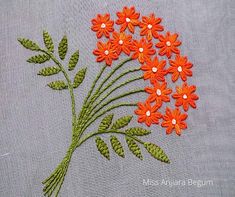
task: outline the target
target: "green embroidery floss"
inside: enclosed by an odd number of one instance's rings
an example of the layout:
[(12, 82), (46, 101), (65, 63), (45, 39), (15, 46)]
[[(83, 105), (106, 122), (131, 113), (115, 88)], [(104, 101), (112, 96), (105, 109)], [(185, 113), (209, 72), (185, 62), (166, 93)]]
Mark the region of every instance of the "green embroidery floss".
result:
[[(144, 159), (138, 144), (143, 145), (154, 158), (169, 164), (169, 160), (165, 153), (158, 146), (148, 142), (144, 142), (136, 137), (139, 137), (150, 134), (151, 132), (142, 128), (136, 127), (123, 130), (122, 129), (128, 126), (132, 120), (132, 116), (125, 116), (120, 118), (113, 122), (114, 114), (109, 114), (104, 117), (96, 130), (85, 135), (83, 135), (85, 130), (100, 117), (117, 108), (124, 107), (130, 107), (137, 106), (137, 103), (120, 103), (112, 105), (112, 102), (129, 95), (143, 92), (144, 90), (140, 89), (129, 91), (115, 97), (111, 98), (102, 104), (102, 102), (118, 89), (126, 85), (142, 78), (142, 76), (138, 76), (130, 79), (114, 87), (115, 83), (121, 78), (129, 74), (139, 71), (139, 68), (132, 69), (124, 72), (114, 79), (110, 81), (111, 77), (123, 66), (131, 60), (131, 57), (123, 61), (115, 67), (104, 77), (103, 77), (106, 65), (102, 67), (100, 72), (95, 79), (84, 101), (79, 113), (76, 112), (74, 89), (79, 87), (85, 79), (87, 68), (79, 68), (73, 79), (71, 79), (64, 66), (64, 63), (60, 61), (64, 60), (68, 50), (68, 40), (66, 36), (63, 37), (59, 43), (58, 52), (60, 60), (59, 61), (55, 56), (54, 44), (52, 38), (47, 31), (43, 31), (43, 37), (45, 48), (41, 48), (38, 44), (28, 39), (18, 39), (21, 45), (30, 50), (39, 52), (41, 53), (26, 60), (30, 63), (36, 63), (41, 64), (50, 61), (52, 61), (55, 66), (41, 68), (37, 75), (47, 77), (61, 73), (65, 76), (63, 80), (59, 79), (48, 84), (49, 87), (54, 90), (68, 90), (71, 100), (72, 122), (72, 138), (71, 143), (63, 159), (51, 174), (51, 175), (42, 182), (44, 186), (43, 191), (45, 196), (58, 196), (60, 190), (63, 184), (74, 150), (80, 146), (89, 139), (96, 136), (95, 141), (98, 150), (105, 158), (110, 159), (110, 153), (107, 143), (99, 135), (103, 134), (110, 135), (110, 143), (112, 148), (117, 155), (123, 158), (125, 157), (123, 145), (115, 135), (125, 136), (128, 147), (131, 152), (140, 159)], [(67, 65), (68, 72), (75, 70), (79, 60), (79, 51), (77, 50), (72, 55)], [(112, 89), (97, 102), (98, 98), (109, 89), (110, 87)], [(100, 85), (96, 87), (100, 79), (101, 80)], [(109, 84), (104, 87), (106, 82)]]

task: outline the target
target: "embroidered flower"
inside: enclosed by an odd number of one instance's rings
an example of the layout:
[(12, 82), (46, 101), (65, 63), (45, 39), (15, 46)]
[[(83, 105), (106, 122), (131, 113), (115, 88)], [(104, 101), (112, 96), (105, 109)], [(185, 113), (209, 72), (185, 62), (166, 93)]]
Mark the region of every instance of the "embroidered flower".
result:
[(165, 81), (165, 80), (164, 76), (166, 75), (166, 70), (164, 70), (165, 64), (166, 66), (166, 61), (164, 60), (159, 61), (157, 56), (155, 56), (155, 58), (153, 60), (149, 59), (146, 60), (146, 64), (145, 64), (141, 66), (141, 70), (145, 71), (143, 76), (145, 80), (150, 79), (150, 82), (153, 83), (157, 81)]
[(112, 62), (112, 60), (114, 60), (118, 59), (118, 56), (114, 47), (112, 46), (110, 41), (109, 41), (106, 43), (98, 42), (97, 44), (97, 48), (99, 49), (95, 49), (93, 52), (94, 55), (98, 56), (96, 60), (98, 62), (100, 62), (105, 61), (108, 66), (111, 66)]
[(181, 114), (180, 110), (177, 108), (173, 110), (167, 107), (166, 109), (166, 113), (163, 117), (164, 120), (161, 125), (162, 127), (166, 127), (166, 134), (171, 134), (173, 130), (175, 130), (177, 135), (181, 135), (182, 130), (187, 128), (187, 124), (183, 121), (187, 119), (187, 114)]
[(164, 82), (161, 84), (157, 82), (156, 81), (153, 85), (153, 87), (146, 87), (145, 90), (148, 94), (150, 94), (147, 100), (150, 102), (154, 102), (154, 100), (159, 107), (162, 105), (162, 102), (168, 102), (170, 101), (170, 97), (167, 95), (171, 94), (172, 90), (169, 88), (167, 88), (167, 84), (168, 83)]
[(172, 97), (177, 100), (176, 101), (175, 106), (179, 107), (179, 106), (183, 105), (183, 107), (184, 111), (188, 111), (189, 105), (193, 108), (196, 108), (196, 105), (195, 100), (197, 100), (200, 98), (194, 93), (196, 90), (196, 86), (188, 86), (187, 83), (184, 83), (182, 86), (182, 87), (177, 86), (176, 89), (176, 93), (173, 94)]
[(177, 48), (180, 44), (181, 46), (181, 42), (177, 40), (178, 36), (178, 34), (176, 33), (171, 35), (170, 32), (167, 32), (165, 38), (163, 35), (159, 35), (158, 39), (159, 39), (160, 42), (156, 44), (156, 47), (160, 48), (159, 53), (161, 56), (165, 55), (169, 58), (171, 58), (172, 53), (174, 53), (179, 54), (180, 52), (178, 48)]
[(150, 56), (155, 54), (156, 53), (155, 49), (152, 48), (152, 45), (154, 45), (150, 42), (145, 42), (147, 41), (143, 38), (142, 37), (140, 41), (134, 40), (131, 47), (131, 50), (134, 51), (133, 56), (132, 54), (132, 59), (137, 59), (138, 57), (139, 62), (142, 63), (147, 60), (150, 59)]
[(179, 75), (183, 81), (185, 81), (187, 80), (187, 76), (192, 76), (192, 72), (191, 69), (193, 65), (190, 61), (189, 63), (187, 57), (179, 56), (181, 55), (176, 55), (176, 56), (175, 60), (170, 60), (170, 65), (172, 65), (168, 68), (168, 72), (171, 73), (172, 73), (172, 77), (171, 77), (173, 82), (174, 82), (178, 79)]
[(114, 31), (113, 27), (114, 23), (114, 21), (110, 20), (110, 14), (106, 14), (102, 16), (103, 15), (99, 14), (98, 13), (97, 18), (92, 19), (92, 21), (91, 21), (93, 25), (91, 28), (92, 30), (96, 32), (97, 38), (101, 38), (104, 34), (107, 38), (111, 37), (109, 35), (109, 33)]
[(161, 113), (160, 113), (157, 111), (159, 107), (158, 105), (151, 106), (149, 102), (143, 103), (139, 102), (138, 105), (138, 109), (134, 112), (139, 116), (138, 118), (138, 122), (141, 123), (145, 122), (145, 123), (148, 127), (152, 125), (150, 124), (157, 124), (159, 123), (159, 119), (162, 117)]
[(162, 25), (160, 25), (161, 21), (161, 18), (155, 18), (155, 16), (152, 12), (149, 17), (145, 16), (142, 17), (142, 21), (139, 25), (141, 29), (140, 34), (142, 36), (146, 35), (146, 37), (148, 41), (152, 40), (152, 37), (157, 38), (159, 37), (158, 31), (163, 31), (164, 29)]
[(139, 23), (138, 19), (140, 14), (135, 12), (135, 8), (133, 7), (128, 8), (128, 7), (125, 6), (122, 11), (123, 12), (117, 12), (118, 19), (117, 19), (116, 23), (117, 25), (121, 25), (120, 32), (126, 31), (125, 30), (127, 27), (131, 33), (134, 33), (134, 26), (140, 25), (139, 24)]
[(126, 54), (129, 55), (130, 55), (130, 49), (132, 42), (132, 37), (131, 35), (127, 35), (123, 32), (121, 33), (113, 32), (113, 39), (111, 39), (111, 42), (113, 46), (116, 50), (116, 51), (119, 56), (122, 51)]

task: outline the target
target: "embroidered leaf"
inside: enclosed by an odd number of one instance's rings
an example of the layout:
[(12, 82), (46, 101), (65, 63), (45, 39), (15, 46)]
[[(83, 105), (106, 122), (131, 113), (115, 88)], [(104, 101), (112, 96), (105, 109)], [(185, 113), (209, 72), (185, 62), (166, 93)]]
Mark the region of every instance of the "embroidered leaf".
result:
[(46, 47), (49, 51), (53, 53), (54, 51), (54, 45), (51, 37), (47, 31), (43, 31), (43, 37), (44, 43)]
[(112, 122), (113, 116), (113, 114), (111, 114), (107, 115), (106, 117), (104, 117), (99, 126), (98, 131), (99, 132), (104, 131), (108, 129)]
[(68, 43), (67, 38), (65, 35), (60, 42), (58, 47), (58, 51), (60, 59), (63, 60), (64, 60), (65, 57), (68, 49)]
[(130, 151), (137, 157), (142, 160), (143, 159), (140, 148), (139, 147), (136, 143), (132, 138), (126, 137), (126, 141)]
[(129, 129), (128, 130), (127, 128), (126, 133), (130, 135), (141, 136), (147, 135), (151, 133), (151, 132), (152, 131), (148, 130), (138, 127), (134, 127)]
[(40, 70), (38, 74), (38, 75), (47, 76), (53, 75), (58, 73), (62, 70), (58, 67), (54, 66), (50, 67), (46, 67)]
[(49, 60), (50, 58), (48, 55), (44, 54), (38, 54), (40, 55), (33, 56), (28, 59), (27, 62), (37, 64), (41, 64)]
[(85, 77), (86, 72), (86, 68), (79, 70), (77, 73), (74, 78), (73, 87), (76, 88), (82, 83)]
[(68, 88), (67, 84), (63, 81), (61, 81), (57, 80), (59, 81), (54, 81), (49, 83), (48, 86), (53, 89), (56, 90), (60, 90), (67, 89)]
[(112, 129), (119, 129), (124, 127), (128, 125), (132, 118), (132, 116), (125, 116), (120, 118), (112, 125)]
[(18, 38), (18, 41), (27, 49), (29, 49), (33, 51), (39, 51), (40, 49), (40, 47), (34, 42), (28, 39), (22, 38)]
[(167, 156), (162, 149), (158, 146), (154, 144), (149, 142), (145, 142), (144, 145), (144, 146), (151, 155), (156, 159), (166, 163), (170, 163), (170, 161)]
[(100, 137), (96, 137), (96, 138), (95, 142), (96, 140), (96, 145), (98, 150), (103, 156), (109, 160), (110, 160), (109, 150), (107, 145)]
[(77, 50), (71, 57), (69, 61), (68, 68), (69, 71), (73, 70), (76, 66), (78, 62), (79, 58), (79, 51)]
[(110, 141), (113, 149), (119, 156), (124, 158), (125, 157), (124, 152), (124, 150), (120, 142), (117, 137), (113, 136), (111, 136)]

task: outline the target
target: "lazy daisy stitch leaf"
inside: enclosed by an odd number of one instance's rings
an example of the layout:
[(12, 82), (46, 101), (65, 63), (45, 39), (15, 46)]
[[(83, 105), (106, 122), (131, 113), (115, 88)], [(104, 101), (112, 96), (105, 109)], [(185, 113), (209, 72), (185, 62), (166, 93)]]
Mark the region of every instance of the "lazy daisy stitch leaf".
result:
[[(28, 59), (27, 62), (35, 64), (51, 63), (38, 71), (38, 75), (45, 77), (55, 76), (59, 73), (63, 74), (64, 79), (58, 79), (47, 84), (52, 90), (61, 91), (68, 91), (70, 95), (72, 116), (72, 140), (64, 158), (47, 179), (43, 181), (44, 186), (43, 191), (45, 196), (58, 196), (60, 190), (63, 184), (73, 152), (90, 138), (94, 138), (97, 149), (104, 158), (110, 160), (112, 153), (125, 159), (125, 149), (120, 138), (124, 137), (127, 147), (132, 154), (141, 160), (143, 159), (142, 149), (144, 149), (154, 158), (165, 163), (171, 163), (165, 152), (157, 145), (151, 142), (144, 142), (140, 137), (150, 135), (152, 131), (139, 127), (131, 127), (133, 114), (137, 115), (139, 123), (143, 123), (149, 127), (153, 124), (159, 124), (166, 129), (166, 134), (171, 134), (174, 130), (179, 137), (183, 130), (187, 128), (186, 120), (188, 116), (185, 112), (189, 111), (189, 107), (196, 108), (195, 101), (199, 98), (195, 93), (196, 89), (196, 85), (188, 85), (187, 78), (192, 76), (192, 63), (188, 60), (186, 56), (181, 55), (179, 47), (181, 43), (178, 39), (178, 34), (168, 32), (164, 33), (164, 28), (161, 23), (162, 19), (157, 17), (152, 13), (148, 16), (142, 16), (142, 21), (139, 14), (134, 7), (124, 7), (122, 11), (117, 12), (117, 17), (116, 21), (110, 19), (110, 14), (98, 14), (96, 18), (92, 19), (92, 23), (91, 30), (95, 32), (98, 39), (96, 47), (92, 53), (97, 57), (96, 62), (104, 62), (104, 65), (96, 77), (87, 95), (79, 112), (76, 111), (76, 103), (74, 93), (74, 89), (79, 87), (86, 78), (87, 68), (80, 68), (76, 71), (76, 67), (79, 61), (79, 50), (74, 51), (68, 62), (65, 62), (68, 56), (67, 52), (69, 47), (67, 36), (63, 36), (58, 45), (58, 49), (55, 49), (53, 40), (50, 34), (46, 31), (43, 32), (43, 40), (46, 47), (40, 47), (36, 42), (23, 38), (18, 39), (21, 45), (28, 49), (38, 53)], [(128, 91), (112, 97), (112, 93), (138, 80), (145, 80), (149, 81), (149, 86)], [(120, 117), (108, 112), (121, 107), (135, 107), (134, 113), (129, 115)], [(141, 102), (130, 99), (120, 103), (113, 104), (113, 102), (131, 95), (141, 93), (146, 93), (146, 100)], [(173, 82), (179, 80), (183, 80), (183, 85), (177, 86), (175, 92), (169, 88), (165, 76), (170, 74)], [(124, 71), (115, 77), (112, 76), (131, 61), (136, 61), (140, 62), (137, 67)], [(166, 106), (164, 116), (159, 109), (168, 104), (173, 99), (175, 99), (175, 110)], [(100, 123), (96, 125), (97, 130), (83, 133), (89, 129), (90, 125), (96, 122), (101, 117)], [(121, 54), (127, 55), (127, 59), (123, 60), (114, 67), (114, 61), (118, 60)], [(140, 28), (140, 32), (139, 39), (133, 39), (136, 28)], [(103, 138), (103, 134), (108, 135), (109, 141)], [(123, 82), (118, 84), (118, 80), (128, 78)], [(104, 36), (107, 41), (98, 40)], [(137, 74), (143, 70), (143, 75)], [(130, 78), (126, 75), (133, 75)], [(59, 59), (55, 58), (57, 54)], [(186, 111), (182, 112), (181, 108)]]

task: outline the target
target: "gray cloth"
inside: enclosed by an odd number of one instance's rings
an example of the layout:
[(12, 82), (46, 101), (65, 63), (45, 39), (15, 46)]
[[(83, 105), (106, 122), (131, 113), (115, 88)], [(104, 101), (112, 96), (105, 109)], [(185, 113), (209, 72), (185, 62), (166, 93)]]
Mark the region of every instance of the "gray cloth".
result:
[[(162, 147), (171, 159), (170, 166), (154, 159), (142, 148), (144, 160), (140, 161), (130, 153), (125, 144), (126, 156), (124, 160), (111, 151), (111, 158), (109, 162), (99, 154), (93, 140), (88, 141), (74, 152), (68, 172), (61, 190), (60, 196), (103, 197), (142, 197), (171, 196), (190, 197), (195, 196), (212, 197), (217, 196), (230, 197), (235, 196), (235, 106), (235, 86), (234, 82), (235, 71), (234, 66), (235, 36), (235, 0), (155, 0), (144, 1), (108, 0), (104, 1), (92, 0), (83, 1), (71, 0), (66, 1), (60, 0), (0, 0), (0, 7), (0, 123), (0, 197), (21, 197), (42, 196), (42, 180), (47, 177), (62, 159), (70, 143), (71, 135), (71, 119), (70, 98), (67, 91), (56, 92), (46, 87), (47, 83), (59, 77), (57, 76), (44, 78), (36, 75), (41, 65), (32, 65), (24, 61), (34, 53), (26, 50), (17, 42), (17, 37), (25, 37), (37, 41), (42, 45), (42, 30), (46, 29), (52, 36), (56, 45), (65, 33), (69, 39), (69, 46), (68, 57), (79, 47), (80, 56), (79, 67), (88, 66), (86, 79), (80, 88), (75, 90), (77, 106), (79, 108), (94, 78), (102, 65), (96, 63), (92, 51), (96, 46), (96, 34), (90, 30), (90, 21), (98, 13), (110, 12), (112, 17), (116, 17), (115, 13), (124, 6), (135, 5), (137, 10), (144, 15), (154, 12), (163, 19), (163, 24), (166, 30), (180, 33), (180, 39), (183, 43), (180, 48), (183, 55), (187, 55), (190, 61), (194, 63), (193, 72), (194, 76), (188, 80), (188, 84), (195, 84), (198, 88), (197, 93), (200, 97), (197, 110), (189, 110), (188, 127), (180, 138), (174, 134), (166, 136), (164, 129), (157, 125), (151, 127), (153, 133), (144, 139), (156, 143)], [(125, 114), (133, 114), (134, 107), (115, 110), (115, 119)], [(189, 179), (207, 182), (206, 186), (188, 184)], [(143, 82), (131, 84), (128, 89), (132, 89), (147, 83)], [(162, 181), (174, 182), (181, 181), (180, 185), (164, 185)], [(130, 97), (129, 101), (145, 99), (145, 94), (138, 97)], [(144, 185), (148, 178), (153, 184), (148, 186)], [(99, 123), (97, 121), (89, 130), (95, 129)], [(125, 67), (138, 67), (136, 62)], [(132, 125), (139, 126), (135, 117)], [(175, 87), (168, 76), (170, 87)]]

